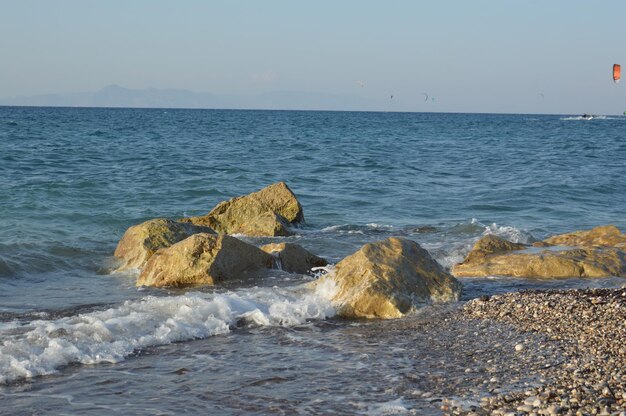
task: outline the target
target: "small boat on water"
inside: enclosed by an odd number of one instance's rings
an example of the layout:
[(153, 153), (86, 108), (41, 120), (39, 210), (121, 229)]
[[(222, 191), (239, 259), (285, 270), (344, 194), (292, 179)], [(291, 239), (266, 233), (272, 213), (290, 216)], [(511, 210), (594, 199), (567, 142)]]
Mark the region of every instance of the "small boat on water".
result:
[(594, 116), (590, 114), (584, 113), (586, 114), (581, 115), (580, 118), (584, 120), (590, 120), (594, 118)]

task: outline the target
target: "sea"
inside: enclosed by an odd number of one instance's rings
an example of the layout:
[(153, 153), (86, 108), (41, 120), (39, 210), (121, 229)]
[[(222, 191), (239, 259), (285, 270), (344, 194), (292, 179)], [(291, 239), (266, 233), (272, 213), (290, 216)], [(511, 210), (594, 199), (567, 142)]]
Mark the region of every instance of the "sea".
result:
[(253, 192), (278, 181), (285, 181), (303, 205), (305, 221), (290, 237), (242, 238), (251, 243), (294, 242), (334, 264), (366, 244), (396, 235), (416, 241), (447, 269), (461, 261), (481, 235), (493, 234), (527, 244), (557, 234), (611, 223), (626, 232), (626, 116), (601, 116), (588, 120), (568, 115), (78, 108), (0, 107), (0, 414), (13, 415), (174, 415), (441, 414), (444, 400), (453, 399), (472, 407), (481, 396), (538, 383), (531, 372), (516, 374), (503, 365), (495, 387), (480, 370), (481, 361), (508, 363), (515, 359), (507, 339), (494, 340), (478, 333), (495, 329), (453, 320), (464, 302), (480, 296), (536, 288), (622, 287), (624, 278), (539, 280), (500, 277), (462, 278), (463, 296), (459, 303), (426, 306), (399, 320), (347, 320), (339, 318), (325, 293), (306, 285), (317, 277), (274, 270), (209, 288), (159, 289), (135, 287), (136, 272), (115, 272), (114, 248), (128, 227), (156, 217), (177, 218), (205, 214), (221, 201)]

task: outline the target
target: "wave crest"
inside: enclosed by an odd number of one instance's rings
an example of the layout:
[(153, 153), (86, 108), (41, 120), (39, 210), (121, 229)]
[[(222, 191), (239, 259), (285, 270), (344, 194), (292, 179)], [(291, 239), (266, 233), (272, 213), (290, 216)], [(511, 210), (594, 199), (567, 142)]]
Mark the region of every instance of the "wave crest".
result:
[(302, 288), (256, 288), (249, 290), (219, 294), (194, 292), (179, 296), (163, 297), (148, 296), (139, 300), (127, 301), (117, 307), (53, 320), (35, 320), (25, 324), (15, 321), (0, 324), (0, 383), (8, 383), (27, 378), (56, 373), (59, 368), (72, 363), (93, 364), (106, 362), (113, 363), (121, 361), (130, 355), (145, 348), (228, 333), (238, 324), (243, 321), (261, 326), (292, 326), (302, 324), (310, 320), (325, 319), (334, 315), (335, 311), (322, 291), (315, 292)]

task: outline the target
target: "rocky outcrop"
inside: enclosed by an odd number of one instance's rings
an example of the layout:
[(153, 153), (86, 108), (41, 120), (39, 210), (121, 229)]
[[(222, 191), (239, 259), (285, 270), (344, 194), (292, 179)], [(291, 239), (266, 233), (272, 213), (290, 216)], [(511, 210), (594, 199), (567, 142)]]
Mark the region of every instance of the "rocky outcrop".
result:
[(454, 266), (450, 272), (457, 277), (477, 277), (494, 275), (529, 278), (604, 277), (626, 275), (626, 254), (622, 249), (626, 240), (616, 227), (606, 226), (583, 231), (560, 235), (549, 238), (531, 248), (522, 244), (513, 243), (491, 235), (481, 238), (474, 246), (463, 262)]
[(272, 267), (274, 257), (254, 246), (227, 235), (214, 235), (200, 232), (167, 248), (157, 251), (148, 261), (137, 281), (137, 286), (152, 286), (157, 287), (172, 286), (176, 287), (196, 285), (212, 285), (218, 282), (240, 277), (246, 272)]
[(130, 269), (139, 269), (143, 267), (151, 256), (159, 249), (168, 247), (194, 234), (202, 232), (207, 233), (213, 232), (210, 228), (198, 226), (192, 224), (177, 222), (169, 219), (160, 218), (150, 220), (128, 228), (119, 242), (115, 251), (114, 256), (120, 259), (124, 263), (116, 270), (120, 271)]
[(550, 245), (568, 246), (577, 247), (616, 247), (626, 249), (626, 235), (621, 233), (617, 227), (610, 225), (594, 227), (593, 229), (558, 235), (545, 239), (544, 242)]
[(349, 318), (394, 318), (401, 317), (419, 304), (434, 301), (450, 301), (459, 299), (461, 288), (460, 283), (443, 269), (429, 254), (416, 243), (410, 240), (399, 238), (389, 238), (382, 241), (364, 245), (360, 250), (344, 259), (336, 265), (335, 270), (319, 279), (315, 285), (327, 285), (329, 279), (335, 283), (336, 291), (332, 298), (338, 309), (338, 315)]
[(452, 274), (457, 277), (474, 277), (498, 275), (503, 276), (533, 278), (600, 277), (617, 276), (624, 275), (624, 252), (614, 248), (601, 249), (585, 248), (567, 249), (557, 251), (549, 250), (543, 250), (539, 252), (503, 253), (496, 253), (488, 256), (478, 261), (471, 261), (455, 265), (452, 269)]
[(290, 234), (289, 226), (304, 221), (304, 217), (302, 207), (293, 193), (283, 181), (271, 185), (257, 192), (244, 196), (238, 197), (222, 202), (206, 215), (181, 219), (181, 221), (209, 227), (221, 234), (242, 234), (250, 236), (285, 236)]
[(260, 249), (275, 256), (277, 267), (290, 273), (294, 273), (305, 274), (310, 272), (313, 267), (322, 267), (328, 264), (326, 260), (311, 253), (298, 244), (288, 243), (275, 243), (262, 246)]

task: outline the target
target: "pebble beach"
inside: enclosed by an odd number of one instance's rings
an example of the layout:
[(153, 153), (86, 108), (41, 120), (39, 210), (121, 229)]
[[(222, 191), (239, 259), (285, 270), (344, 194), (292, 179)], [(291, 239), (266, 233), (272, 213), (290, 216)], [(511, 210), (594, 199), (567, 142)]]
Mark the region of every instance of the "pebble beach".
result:
[(441, 409), (448, 414), (484, 415), (488, 414), (509, 415), (626, 415), (626, 295), (626, 288), (616, 289), (533, 290), (482, 297), (469, 301), (463, 306), (460, 319), (509, 325), (522, 333), (532, 334), (534, 343), (538, 339), (535, 335), (540, 335), (543, 345), (537, 350), (536, 345), (531, 351), (524, 342), (515, 344), (515, 352), (520, 355), (534, 355), (539, 351), (551, 349), (558, 352), (558, 359), (532, 370), (540, 381), (536, 387), (499, 394), (488, 394), (480, 398), (480, 405), (463, 408), (453, 401), (445, 400)]

